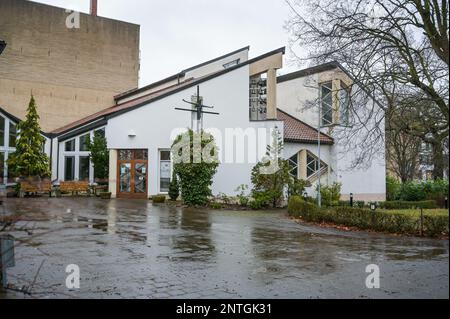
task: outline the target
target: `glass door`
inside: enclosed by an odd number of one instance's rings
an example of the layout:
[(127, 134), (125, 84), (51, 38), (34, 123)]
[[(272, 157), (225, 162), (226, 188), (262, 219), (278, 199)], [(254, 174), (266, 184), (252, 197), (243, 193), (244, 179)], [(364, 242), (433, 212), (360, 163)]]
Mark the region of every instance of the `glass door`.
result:
[(120, 198), (140, 198), (144, 199), (148, 197), (147, 192), (148, 180), (148, 176), (147, 172), (148, 168), (148, 150), (120, 150), (118, 158), (118, 192), (117, 196)]

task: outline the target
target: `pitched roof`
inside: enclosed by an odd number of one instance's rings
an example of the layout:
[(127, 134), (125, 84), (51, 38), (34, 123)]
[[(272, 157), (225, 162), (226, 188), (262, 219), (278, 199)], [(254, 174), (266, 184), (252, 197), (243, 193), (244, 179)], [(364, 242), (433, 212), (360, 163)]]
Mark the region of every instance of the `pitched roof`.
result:
[[(14, 115), (5, 110), (4, 108), (0, 107), (0, 113), (3, 113), (4, 117), (5, 116), (17, 124), (21, 122), (22, 122), (22, 120)], [(49, 134), (40, 130), (41, 134), (46, 137), (49, 137)]]
[[(284, 140), (287, 142), (295, 142), (311, 144), (316, 144), (318, 141), (318, 130), (289, 114), (279, 109), (278, 110), (278, 120), (284, 122)], [(322, 144), (330, 145), (334, 145), (334, 139), (327, 134), (321, 133), (321, 137), (320, 139)]]
[(186, 79), (184, 81), (166, 88), (151, 93), (143, 96), (108, 108), (57, 129), (50, 133), (57, 136), (63, 135), (70, 131), (81, 128), (93, 122), (98, 120), (117, 116), (124, 113), (158, 100), (180, 91), (194, 86), (245, 66), (274, 54), (281, 53), (285, 54), (285, 48), (283, 47), (264, 54), (232, 67), (209, 74), (202, 77)]
[(125, 98), (137, 93), (143, 92), (150, 89), (171, 81), (177, 80), (181, 78), (188, 72), (206, 65), (220, 60), (228, 57), (238, 53), (242, 51), (249, 50), (251, 46), (247, 46), (240, 49), (233, 51), (221, 56), (189, 68), (182, 71), (178, 73), (156, 82), (152, 83), (140, 88), (136, 88), (119, 94), (114, 97), (116, 101), (120, 99)]

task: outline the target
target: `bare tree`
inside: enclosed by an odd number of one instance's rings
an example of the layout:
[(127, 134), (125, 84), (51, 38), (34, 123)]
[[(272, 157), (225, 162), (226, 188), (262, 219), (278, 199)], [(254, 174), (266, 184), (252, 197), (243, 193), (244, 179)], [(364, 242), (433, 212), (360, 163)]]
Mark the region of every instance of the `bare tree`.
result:
[(386, 112), (386, 144), (387, 162), (389, 170), (397, 176), (401, 181), (403, 183), (414, 180), (418, 176), (418, 172), (420, 163), (420, 156), (422, 141), (421, 139), (406, 132), (405, 131), (402, 125), (398, 125), (398, 123), (402, 123), (410, 118), (403, 110), (394, 108), (391, 112)]
[(374, 148), (380, 149), (381, 145), (374, 146), (373, 142), (381, 139), (374, 135), (384, 133), (384, 128), (376, 129), (371, 125), (383, 124), (379, 110), (386, 111), (390, 106), (389, 98), (396, 94), (397, 107), (405, 107), (418, 116), (416, 124), (404, 129), (405, 134), (410, 134), (438, 146), (443, 137), (448, 136), (449, 111), (448, 102), (448, 63), (449, 59), (448, 22), (448, 1), (414, 0), (318, 0), (314, 1), (298, 0), (285, 0), (291, 8), (293, 13), (286, 26), (291, 36), (291, 46), (294, 52), (298, 46), (308, 54), (296, 56), (298, 61), (302, 63), (308, 60), (318, 63), (337, 60), (354, 80), (354, 95), (359, 92), (373, 97), (380, 103), (366, 111), (367, 106), (354, 99), (352, 105), (355, 123), (353, 130), (346, 130), (347, 137), (362, 136), (362, 140), (370, 141), (360, 153), (360, 160), (368, 160)]

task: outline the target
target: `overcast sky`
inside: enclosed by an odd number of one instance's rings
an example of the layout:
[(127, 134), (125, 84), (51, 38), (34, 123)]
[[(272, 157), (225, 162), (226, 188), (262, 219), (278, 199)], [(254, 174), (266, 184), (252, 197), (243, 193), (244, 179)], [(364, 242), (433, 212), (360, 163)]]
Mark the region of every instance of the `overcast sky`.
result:
[[(250, 58), (283, 46), (286, 46), (285, 66), (279, 73), (284, 74), (297, 69), (292, 63), (288, 48), (288, 36), (283, 27), (290, 14), (290, 10), (283, 0), (98, 0), (98, 14), (105, 17), (117, 19), (141, 25), (141, 59), (140, 86), (145, 85), (176, 73), (189, 67), (240, 48), (250, 45)], [(34, 1), (88, 13), (90, 0), (36, 0)]]

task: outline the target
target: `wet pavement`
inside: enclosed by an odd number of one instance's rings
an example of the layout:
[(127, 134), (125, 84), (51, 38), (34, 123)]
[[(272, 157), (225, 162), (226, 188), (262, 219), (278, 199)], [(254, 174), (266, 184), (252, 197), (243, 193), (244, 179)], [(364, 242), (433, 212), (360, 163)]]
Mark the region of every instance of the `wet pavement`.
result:
[[(287, 217), (285, 212), (242, 212), (198, 210), (167, 206), (153, 206), (149, 201), (117, 200), (106, 201), (91, 198), (35, 199), (7, 199), (0, 209), (0, 214), (18, 214), (23, 218), (16, 226), (16, 267), (8, 269), (9, 281), (16, 286), (32, 286), (33, 295), (26, 298), (449, 298), (449, 246), (447, 240), (398, 237), (389, 235), (339, 231), (298, 224)], [(66, 289), (66, 267), (70, 264), (79, 265), (81, 273), (81, 286), (79, 290)], [(379, 265), (381, 273), (381, 289), (366, 289), (366, 267), (371, 264)], [(24, 294), (9, 292), (0, 298), (24, 298)]]

